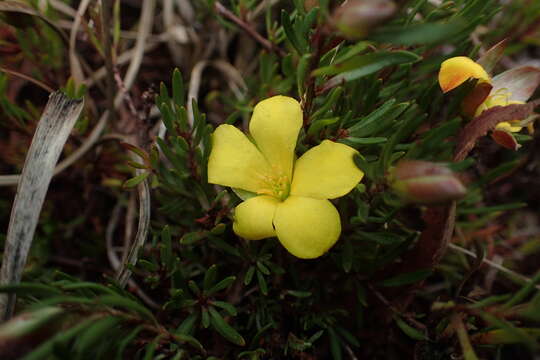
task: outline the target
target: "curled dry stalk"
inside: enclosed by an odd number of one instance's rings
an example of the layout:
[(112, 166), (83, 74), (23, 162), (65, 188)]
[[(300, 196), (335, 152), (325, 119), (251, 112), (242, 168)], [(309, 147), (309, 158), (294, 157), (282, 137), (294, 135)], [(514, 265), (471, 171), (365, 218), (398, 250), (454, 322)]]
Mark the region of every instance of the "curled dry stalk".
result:
[[(61, 92), (56, 92), (51, 95), (39, 122), (26, 158), (11, 214), (0, 273), (0, 284), (12, 284), (20, 281), (24, 267), (48, 187), (52, 178), (55, 165), (60, 155), (64, 145), (83, 108), (83, 100), (76, 100), (70, 99)], [(0, 299), (0, 312), (4, 320), (9, 319), (12, 315), (15, 303), (15, 296), (1, 294)]]
[[(137, 232), (134, 240), (131, 244), (131, 246), (127, 256), (123, 262), (117, 276), (120, 287), (125, 287), (132, 273), (131, 267), (135, 265), (137, 261), (139, 252), (144, 246), (148, 232), (150, 223), (151, 202), (150, 191), (147, 178), (137, 186), (139, 202), (139, 222)], [(145, 0), (142, 7), (139, 30), (135, 47), (135, 53), (126, 73), (122, 87), (126, 90), (121, 92), (115, 100), (115, 104), (122, 101), (134, 82), (141, 65), (145, 50), (145, 43), (152, 29), (154, 15), (156, 4), (156, 0)]]

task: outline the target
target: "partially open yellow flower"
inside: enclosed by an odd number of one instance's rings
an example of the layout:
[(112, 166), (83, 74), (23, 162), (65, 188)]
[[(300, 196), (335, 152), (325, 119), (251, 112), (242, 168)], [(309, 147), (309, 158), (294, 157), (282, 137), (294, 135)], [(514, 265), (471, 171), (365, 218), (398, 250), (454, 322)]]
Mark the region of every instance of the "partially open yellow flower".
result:
[(276, 96), (257, 103), (249, 126), (250, 138), (232, 125), (220, 125), (213, 134), (213, 145), (208, 164), (208, 182), (231, 187), (257, 194), (238, 205), (235, 210), (233, 229), (237, 235), (249, 240), (256, 240), (276, 236), (284, 247), (292, 254), (300, 258), (315, 258), (321, 256), (338, 240), (341, 230), (339, 212), (329, 200), (345, 195), (353, 189), (363, 177), (363, 173), (355, 166), (352, 157), (357, 151), (346, 145), (326, 140), (309, 150), (295, 161), (295, 149), (298, 135), (302, 125), (302, 112), (299, 103), (290, 97)]
[[(540, 80), (540, 70), (529, 66), (525, 66), (511, 69), (491, 78), (485, 69), (478, 63), (467, 57), (460, 56), (451, 58), (442, 63), (439, 73), (439, 83), (443, 92), (445, 93), (459, 86), (469, 79), (473, 78), (478, 79), (479, 83), (488, 83), (491, 90), (481, 95), (486, 96), (481, 104), (475, 110), (474, 107), (469, 115), (479, 116), (484, 111), (496, 106), (505, 106), (513, 104), (524, 104), (534, 92)], [(495, 130), (510, 132), (518, 132), (522, 130), (522, 121), (516, 120), (506, 122), (502, 122), (497, 125)], [(471, 96), (481, 87), (478, 84)], [(529, 127), (530, 131), (532, 130), (532, 123)], [(480, 95), (477, 91), (476, 95)]]
[(444, 93), (448, 92), (456, 88), (468, 80), (472, 78), (478, 79), (480, 81), (490, 82), (491, 81), (489, 76), (482, 66), (467, 57), (462, 56), (458, 57), (455, 57), (448, 59), (441, 64), (439, 75), (439, 85)]

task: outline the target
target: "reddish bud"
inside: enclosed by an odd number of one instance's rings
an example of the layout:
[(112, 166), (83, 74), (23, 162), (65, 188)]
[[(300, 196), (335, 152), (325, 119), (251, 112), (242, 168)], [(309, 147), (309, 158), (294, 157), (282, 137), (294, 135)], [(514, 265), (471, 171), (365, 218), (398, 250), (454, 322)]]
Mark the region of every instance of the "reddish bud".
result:
[(357, 39), (365, 37), (371, 29), (379, 25), (389, 19), (395, 14), (397, 7), (393, 1), (387, 0), (348, 0), (334, 12), (332, 19), (334, 25), (346, 38), (353, 39)]
[(462, 198), (466, 193), (466, 188), (450, 169), (443, 165), (425, 161), (405, 160), (398, 163), (396, 167), (391, 171), (390, 178), (390, 184), (393, 190), (401, 196), (405, 201), (414, 203), (427, 204), (433, 204), (442, 203)]

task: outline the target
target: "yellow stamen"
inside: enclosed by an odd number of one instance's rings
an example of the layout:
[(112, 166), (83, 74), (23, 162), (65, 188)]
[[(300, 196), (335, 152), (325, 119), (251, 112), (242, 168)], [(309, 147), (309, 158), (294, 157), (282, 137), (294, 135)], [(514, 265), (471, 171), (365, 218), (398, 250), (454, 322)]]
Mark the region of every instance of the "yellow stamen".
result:
[(261, 184), (261, 188), (257, 192), (257, 194), (262, 195), (268, 195), (273, 197), (282, 201), (286, 199), (289, 195), (290, 189), (290, 181), (287, 176), (277, 171), (271, 174), (258, 174)]

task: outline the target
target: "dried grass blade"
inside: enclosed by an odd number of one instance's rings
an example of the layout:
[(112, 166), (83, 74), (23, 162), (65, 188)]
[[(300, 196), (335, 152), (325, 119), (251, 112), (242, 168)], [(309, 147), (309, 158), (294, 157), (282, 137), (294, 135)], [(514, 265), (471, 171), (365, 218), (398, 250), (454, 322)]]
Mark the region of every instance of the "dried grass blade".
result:
[[(52, 177), (54, 169), (65, 143), (83, 108), (83, 100), (76, 100), (70, 99), (61, 92), (57, 91), (51, 95), (39, 122), (26, 158), (11, 214), (0, 273), (0, 284), (12, 284), (20, 281), (22, 273), (32, 241), (46, 193)], [(9, 319), (13, 311), (15, 299), (13, 295), (0, 295), (0, 315), (4, 319)]]
[(143, 248), (147, 237), (150, 223), (151, 208), (150, 200), (151, 200), (149, 187), (147, 179), (138, 185), (139, 207), (139, 222), (136, 236), (133, 243), (132, 243), (127, 257), (123, 264), (119, 273), (118, 274), (117, 279), (121, 287), (125, 287), (132, 273), (130, 269), (135, 265), (138, 259), (138, 251)]

